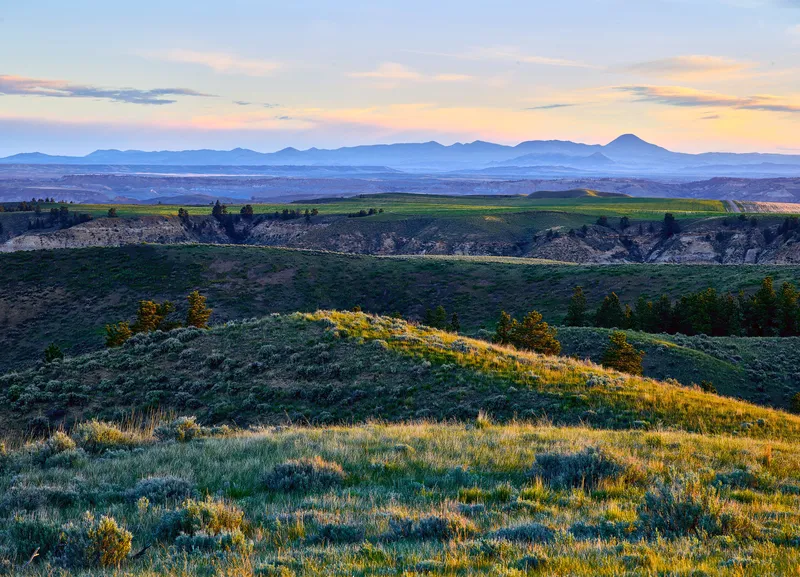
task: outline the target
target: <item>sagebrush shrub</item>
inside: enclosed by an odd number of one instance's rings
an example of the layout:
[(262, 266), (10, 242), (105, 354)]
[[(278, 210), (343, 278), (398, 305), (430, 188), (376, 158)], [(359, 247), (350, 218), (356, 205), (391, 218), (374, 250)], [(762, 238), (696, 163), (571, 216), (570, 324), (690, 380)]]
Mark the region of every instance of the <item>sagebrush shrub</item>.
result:
[(79, 425), (73, 433), (73, 437), (78, 446), (90, 453), (97, 454), (109, 449), (124, 449), (133, 447), (136, 443), (136, 439), (132, 435), (121, 430), (112, 424), (94, 420)]
[(140, 480), (132, 489), (128, 490), (125, 494), (128, 499), (132, 501), (137, 501), (142, 498), (146, 498), (150, 503), (163, 504), (169, 501), (182, 500), (196, 496), (197, 491), (193, 483), (185, 479), (174, 476), (164, 476), (162, 477), (152, 477)]
[(39, 550), (39, 556), (44, 557), (54, 549), (58, 543), (61, 528), (49, 520), (35, 516), (16, 515), (11, 519), (7, 521), (4, 544), (12, 558), (20, 562), (27, 561), (35, 551)]
[(489, 536), (490, 538), (511, 541), (534, 543), (547, 543), (552, 541), (555, 536), (554, 530), (548, 526), (537, 523), (531, 523), (522, 525), (503, 528), (493, 532)]
[(421, 539), (431, 539), (442, 540), (461, 539), (474, 535), (477, 531), (476, 526), (469, 520), (460, 515), (450, 513), (446, 513), (441, 515), (434, 515), (419, 520), (413, 527), (411, 532), (412, 536)]
[(342, 484), (347, 476), (339, 464), (323, 460), (320, 456), (290, 461), (277, 466), (267, 473), (264, 477), (263, 482), (267, 489), (275, 491), (301, 491), (324, 490)]
[(214, 536), (226, 531), (228, 532), (243, 531), (244, 513), (235, 505), (209, 498), (201, 501), (189, 499), (178, 510), (167, 512), (161, 519), (156, 529), (156, 537), (162, 541), (173, 542), (180, 534), (193, 535), (203, 533)]
[(62, 529), (60, 536), (61, 543), (55, 560), (58, 564), (70, 569), (77, 569), (87, 567), (112, 567), (119, 566), (128, 556), (131, 550), (132, 542), (132, 534), (122, 526), (111, 516), (102, 516), (98, 521), (88, 513), (79, 523), (68, 525)]
[(352, 524), (325, 524), (319, 528), (319, 531), (312, 541), (327, 544), (348, 544), (362, 542), (365, 537), (365, 530), (363, 526)]
[(113, 517), (103, 516), (98, 523), (88, 529), (87, 533), (88, 543), (86, 553), (88, 564), (103, 567), (117, 566), (127, 557), (131, 550), (132, 534), (123, 527), (121, 527)]
[(679, 536), (728, 535), (740, 538), (751, 538), (759, 536), (759, 530), (751, 520), (735, 511), (731, 505), (723, 501), (714, 487), (704, 486), (695, 474), (673, 479), (671, 483), (661, 483), (646, 493), (644, 500), (638, 509), (640, 528), (646, 535)]
[(50, 506), (60, 508), (70, 507), (78, 503), (81, 495), (74, 489), (48, 485), (40, 485), (38, 486), (13, 486), (5, 491), (0, 502), (0, 511), (15, 511), (19, 510), (34, 511)]
[(160, 440), (175, 440), (179, 442), (187, 442), (199, 437), (203, 436), (205, 432), (202, 426), (196, 422), (196, 417), (192, 416), (184, 416), (167, 423), (163, 423), (157, 426), (154, 432), (155, 436)]
[(174, 541), (174, 545), (177, 549), (190, 552), (199, 551), (215, 551), (232, 552), (240, 554), (248, 554), (252, 549), (252, 543), (246, 539), (245, 535), (239, 530), (232, 531), (223, 531), (214, 535), (201, 531), (193, 535), (183, 534), (179, 535)]
[(617, 479), (626, 472), (627, 468), (619, 459), (599, 448), (590, 447), (582, 451), (573, 453), (550, 452), (538, 454), (529, 475), (541, 478), (543, 481), (556, 488), (577, 488), (594, 489), (604, 479)]
[(58, 431), (52, 435), (46, 440), (36, 444), (34, 448), (34, 460), (39, 463), (43, 463), (53, 456), (66, 451), (74, 450), (76, 445), (72, 438), (62, 431)]

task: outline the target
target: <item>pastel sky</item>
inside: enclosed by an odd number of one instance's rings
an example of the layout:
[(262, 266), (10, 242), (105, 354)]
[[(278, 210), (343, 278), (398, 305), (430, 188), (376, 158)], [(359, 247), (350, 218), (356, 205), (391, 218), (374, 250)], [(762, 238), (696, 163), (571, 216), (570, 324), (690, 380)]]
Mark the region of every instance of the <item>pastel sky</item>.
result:
[(677, 151), (696, 152), (712, 150), (800, 153), (800, 0), (405, 0), (339, 1), (173, 0), (1, 0), (0, 5), (0, 155), (36, 150), (49, 153), (84, 154), (98, 148), (181, 149), (246, 147), (265, 152), (291, 146), (299, 148), (435, 140), (446, 144), (480, 139), (512, 144), (530, 139), (565, 139), (602, 144), (627, 131)]

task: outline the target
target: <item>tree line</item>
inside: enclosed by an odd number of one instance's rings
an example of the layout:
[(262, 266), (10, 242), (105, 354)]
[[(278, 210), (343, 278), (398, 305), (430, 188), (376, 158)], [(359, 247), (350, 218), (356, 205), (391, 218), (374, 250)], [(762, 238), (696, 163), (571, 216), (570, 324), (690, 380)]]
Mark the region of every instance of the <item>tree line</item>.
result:
[(787, 337), (800, 335), (800, 294), (794, 284), (785, 281), (776, 291), (773, 277), (764, 278), (758, 290), (750, 296), (742, 291), (735, 295), (731, 293), (719, 293), (713, 287), (685, 295), (674, 301), (667, 294), (654, 301), (641, 295), (632, 307), (629, 303), (623, 305), (615, 291), (606, 296), (594, 313), (588, 310), (586, 297), (581, 286), (576, 286), (570, 301), (564, 324), (568, 326), (589, 326), (638, 330), (645, 332), (694, 335), (763, 337), (776, 336)]
[(213, 311), (206, 304), (206, 297), (201, 295), (198, 291), (194, 291), (187, 296), (188, 308), (184, 324), (173, 317), (177, 307), (171, 302), (167, 301), (160, 303), (150, 300), (143, 300), (139, 302), (136, 319), (133, 323), (126, 321), (106, 325), (106, 347), (117, 347), (122, 345), (135, 334), (153, 332), (158, 330), (167, 331), (184, 326), (204, 329), (208, 328), (208, 322)]

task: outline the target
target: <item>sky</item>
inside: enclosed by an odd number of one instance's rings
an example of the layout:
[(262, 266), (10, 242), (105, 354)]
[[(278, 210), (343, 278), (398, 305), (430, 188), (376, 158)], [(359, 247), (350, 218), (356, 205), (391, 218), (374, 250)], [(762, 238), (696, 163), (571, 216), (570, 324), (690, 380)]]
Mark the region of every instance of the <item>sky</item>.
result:
[(604, 144), (627, 132), (674, 150), (686, 152), (722, 151), (800, 153), (800, 0), (561, 0), (557, 2), (522, 0), (374, 0), (370, 1), (142, 0), (119, 2), (84, 0), (0, 0), (0, 156), (32, 151), (78, 155), (105, 148), (156, 150), (251, 148), (265, 153), (289, 146), (331, 148), (361, 144), (436, 141), (446, 144), (484, 140), (514, 145), (524, 140), (555, 139)]

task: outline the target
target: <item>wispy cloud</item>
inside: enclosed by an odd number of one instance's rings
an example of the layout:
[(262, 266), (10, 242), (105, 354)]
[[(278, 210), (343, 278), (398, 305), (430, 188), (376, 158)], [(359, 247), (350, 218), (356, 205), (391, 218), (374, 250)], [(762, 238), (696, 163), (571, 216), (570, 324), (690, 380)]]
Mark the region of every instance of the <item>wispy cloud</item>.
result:
[(673, 78), (695, 76), (724, 76), (743, 72), (754, 64), (731, 59), (705, 55), (687, 55), (636, 63), (625, 67), (623, 71), (654, 76)]
[(197, 65), (206, 67), (217, 73), (251, 76), (258, 77), (270, 75), (282, 66), (280, 63), (268, 60), (248, 58), (231, 53), (223, 52), (207, 52), (179, 49), (150, 52), (142, 53), (147, 57), (168, 62)]
[(717, 114), (709, 114), (701, 117), (700, 120), (716, 120), (721, 118), (721, 115)]
[(478, 47), (459, 53), (436, 52), (408, 50), (410, 52), (418, 54), (463, 60), (480, 61), (503, 61), (521, 64), (528, 64), (561, 67), (586, 68), (599, 68), (599, 67), (580, 61), (537, 55), (525, 54), (515, 47)]
[(402, 64), (391, 62), (382, 63), (377, 69), (371, 71), (350, 73), (349, 77), (395, 82), (405, 81), (416, 82), (461, 82), (468, 81), (472, 79), (470, 75), (447, 73), (442, 74), (426, 75), (421, 73)]
[(580, 105), (576, 103), (553, 103), (547, 104), (534, 106), (525, 108), (525, 110), (533, 110), (531, 111), (540, 110), (548, 110), (571, 107), (578, 106)]
[(61, 80), (36, 79), (16, 76), (0, 75), (0, 95), (16, 95), (58, 98), (89, 98), (144, 105), (162, 105), (174, 103), (177, 96), (191, 96), (208, 97), (212, 95), (185, 88), (161, 88), (146, 90), (130, 88), (106, 88), (90, 85), (74, 84)]
[(759, 95), (743, 97), (693, 89), (679, 86), (656, 86), (640, 85), (638, 86), (617, 86), (615, 90), (633, 95), (636, 101), (643, 102), (653, 102), (670, 106), (687, 107), (726, 108), (741, 110), (748, 110), (793, 113), (800, 113), (800, 103), (790, 102), (783, 98), (772, 95)]

